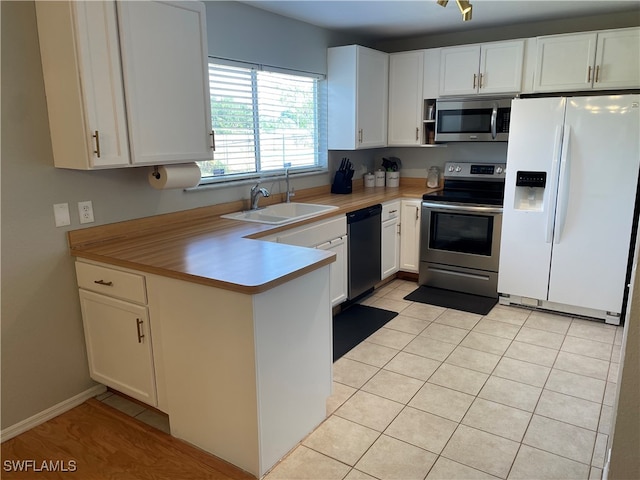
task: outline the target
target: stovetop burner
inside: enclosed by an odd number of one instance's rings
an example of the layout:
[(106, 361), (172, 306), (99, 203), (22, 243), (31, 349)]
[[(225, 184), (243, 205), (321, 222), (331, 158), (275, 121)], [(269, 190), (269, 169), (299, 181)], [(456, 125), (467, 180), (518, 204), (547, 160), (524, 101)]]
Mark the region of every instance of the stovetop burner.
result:
[(445, 164), (443, 190), (423, 195), (423, 200), (444, 203), (460, 203), (499, 206), (503, 205), (506, 164), (481, 164), (457, 162), (449, 162)]

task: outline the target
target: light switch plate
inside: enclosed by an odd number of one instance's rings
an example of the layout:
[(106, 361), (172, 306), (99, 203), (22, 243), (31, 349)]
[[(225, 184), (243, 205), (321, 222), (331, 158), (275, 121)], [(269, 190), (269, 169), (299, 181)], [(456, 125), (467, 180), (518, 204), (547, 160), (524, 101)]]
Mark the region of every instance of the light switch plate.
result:
[(63, 203), (59, 204), (54, 204), (53, 206), (55, 222), (56, 227), (66, 226), (70, 225), (70, 217), (69, 212), (68, 203)]

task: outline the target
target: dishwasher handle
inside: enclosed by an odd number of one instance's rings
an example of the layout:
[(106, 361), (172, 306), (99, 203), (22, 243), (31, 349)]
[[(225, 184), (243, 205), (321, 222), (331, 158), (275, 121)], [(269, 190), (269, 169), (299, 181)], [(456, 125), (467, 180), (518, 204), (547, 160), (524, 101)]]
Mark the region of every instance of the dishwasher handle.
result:
[(347, 212), (347, 224), (351, 224), (372, 217), (377, 216), (381, 216), (382, 210), (382, 204), (378, 204), (372, 206), (351, 212)]

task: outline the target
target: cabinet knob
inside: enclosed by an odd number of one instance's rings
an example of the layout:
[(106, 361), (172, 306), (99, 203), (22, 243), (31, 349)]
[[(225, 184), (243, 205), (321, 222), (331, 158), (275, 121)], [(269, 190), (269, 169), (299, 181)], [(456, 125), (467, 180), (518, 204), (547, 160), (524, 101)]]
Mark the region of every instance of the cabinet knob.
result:
[(101, 279), (93, 282), (96, 284), (107, 286), (113, 286), (113, 282), (111, 281), (105, 281)]

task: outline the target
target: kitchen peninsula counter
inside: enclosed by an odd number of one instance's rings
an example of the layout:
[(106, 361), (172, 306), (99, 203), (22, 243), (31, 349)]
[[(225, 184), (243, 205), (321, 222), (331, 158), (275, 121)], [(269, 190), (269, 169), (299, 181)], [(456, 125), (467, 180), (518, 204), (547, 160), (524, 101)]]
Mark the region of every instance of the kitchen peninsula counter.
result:
[[(69, 232), (70, 246), (80, 272), (93, 272), (93, 276), (78, 275), (85, 325), (99, 325), (97, 332), (119, 327), (122, 341), (105, 334), (87, 337), (91, 377), (116, 389), (134, 385), (126, 381), (131, 365), (126, 361), (122, 371), (107, 375), (93, 375), (104, 367), (92, 355), (92, 345), (103, 350), (107, 359), (126, 359), (124, 345), (134, 352), (146, 347), (150, 373), (142, 378), (151, 393), (142, 399), (168, 414), (171, 434), (239, 467), (260, 478), (326, 418), (326, 400), (332, 392), (332, 313), (330, 291), (330, 265), (336, 256), (328, 251), (259, 240), (262, 236), (347, 213), (366, 206), (401, 198), (417, 198), (429, 190), (421, 184), (394, 188), (358, 188), (350, 195), (331, 195), (326, 187), (296, 193), (296, 201), (337, 206), (336, 210), (299, 222), (276, 226), (219, 218), (222, 214), (246, 209), (246, 201), (207, 207)], [(124, 280), (133, 278), (141, 293), (131, 296)], [(273, 195), (267, 199), (277, 204), (281, 195)], [(128, 303), (107, 295), (132, 298)], [(136, 314), (122, 316), (122, 309)]]
[[(401, 198), (421, 198), (423, 193), (439, 190), (426, 188), (426, 179), (403, 179), (399, 188), (364, 188), (361, 181), (355, 183), (353, 194), (330, 194), (328, 186), (296, 192), (295, 202), (331, 205), (338, 209), (301, 221), (278, 226), (220, 218), (222, 214), (247, 209), (247, 201), (234, 202), (71, 231), (68, 235), (71, 254), (77, 257), (247, 294), (260, 293), (334, 261), (334, 254), (322, 250), (308, 249), (270, 242), (256, 242), (254, 239), (294, 227), (341, 215), (371, 205)], [(262, 200), (262, 206), (280, 202), (278, 194)]]

